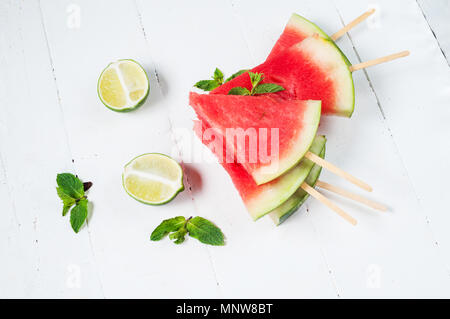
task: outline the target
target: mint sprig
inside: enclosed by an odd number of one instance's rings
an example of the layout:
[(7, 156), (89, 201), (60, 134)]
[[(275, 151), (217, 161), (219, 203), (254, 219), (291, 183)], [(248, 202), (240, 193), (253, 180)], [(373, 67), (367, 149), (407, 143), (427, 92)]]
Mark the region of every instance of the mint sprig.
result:
[(223, 84), (224, 75), (220, 69), (216, 68), (212, 77), (212, 79), (208, 80), (201, 80), (194, 84), (194, 86), (202, 90), (207, 91), (211, 91), (219, 86)]
[(194, 86), (204, 91), (211, 91), (221, 85), (220, 83), (215, 80), (200, 80), (202, 81), (198, 81)]
[(228, 93), (228, 95), (250, 95), (250, 96), (269, 93), (273, 93), (285, 90), (283, 87), (274, 83), (260, 83), (264, 78), (264, 73), (255, 73), (248, 71), (252, 87), (251, 91), (243, 87), (235, 87), (231, 89)]
[(65, 216), (71, 209), (70, 216), (70, 222), (73, 230), (78, 233), (87, 218), (88, 210), (88, 201), (85, 193), (92, 185), (91, 181), (84, 183), (76, 176), (70, 173), (62, 173), (57, 175), (56, 181), (58, 186), (56, 189), (59, 196), (63, 203), (62, 215)]
[(198, 239), (201, 243), (212, 245), (221, 246), (225, 244), (225, 240), (222, 231), (218, 227), (208, 220), (198, 216), (196, 217), (191, 217), (187, 219), (181, 215), (173, 218), (165, 220), (158, 226), (155, 229), (149, 238), (153, 241), (158, 241), (169, 235), (169, 238), (174, 241), (175, 244), (180, 244), (184, 242), (187, 234), (191, 237)]
[(211, 91), (216, 88), (223, 84), (248, 71), (249, 70), (241, 70), (235, 73), (229, 77), (224, 81), (224, 75), (222, 71), (220, 69), (216, 68), (211, 79), (198, 81), (198, 82), (194, 84), (194, 86), (202, 90), (207, 91)]

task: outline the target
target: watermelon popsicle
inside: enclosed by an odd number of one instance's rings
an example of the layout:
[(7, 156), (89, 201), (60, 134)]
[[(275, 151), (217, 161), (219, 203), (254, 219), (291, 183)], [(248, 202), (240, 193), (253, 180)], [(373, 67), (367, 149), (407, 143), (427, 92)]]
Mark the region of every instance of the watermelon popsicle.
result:
[[(206, 134), (207, 130), (212, 128), (207, 121), (199, 117), (200, 121), (196, 121), (195, 130), (202, 143), (209, 147), (212, 152), (217, 156), (221, 164), (229, 174), (245, 205), (250, 215), (255, 220), (269, 213), (277, 225), (285, 220), (296, 211), (307, 198), (310, 194), (318, 199), (353, 225), (356, 225), (356, 220), (321, 194), (312, 188), (308, 189), (305, 187), (312, 186), (318, 177), (321, 167), (304, 157), (298, 165), (271, 182), (261, 185), (257, 185), (241, 164), (235, 161), (231, 162), (224, 161), (222, 156), (226, 151), (226, 144), (221, 142), (217, 144), (217, 135)], [(324, 154), (326, 140), (324, 136), (316, 136), (308, 153), (315, 154), (322, 158)]]
[[(296, 14), (292, 15), (281, 35), (275, 44), (265, 62), (250, 71), (264, 73), (266, 81), (278, 84), (288, 89), (286, 91), (277, 93), (282, 97), (306, 100), (306, 99), (322, 100), (322, 113), (326, 115), (334, 115), (351, 117), (354, 109), (354, 90), (352, 72), (362, 68), (392, 60), (401, 57), (409, 55), (407, 51), (351, 66), (352, 65), (334, 41), (373, 13), (374, 9), (366, 12), (330, 37), (312, 22)], [(234, 87), (250, 88), (248, 76), (243, 74), (213, 90), (211, 94), (228, 94), (229, 90)], [(310, 38), (320, 38), (324, 40), (322, 46), (314, 44)], [(301, 46), (303, 41), (309, 41), (308, 45)], [(296, 46), (299, 50), (292, 50)], [(291, 50), (291, 54), (285, 53)], [(300, 79), (297, 75), (303, 75)], [(328, 79), (330, 73), (332, 78)], [(289, 62), (283, 60), (287, 58)]]
[[(322, 100), (322, 114), (331, 115), (337, 115), (350, 117), (354, 108), (354, 89), (352, 75), (349, 69), (350, 64), (343, 54), (337, 48), (332, 41), (316, 35), (308, 38), (290, 48), (283, 50), (252, 70), (255, 73), (264, 73), (263, 83), (277, 83), (286, 89), (280, 92), (273, 93), (284, 99), (315, 100)], [(213, 90), (210, 94), (227, 94), (233, 87), (243, 87), (251, 89), (251, 85), (249, 74), (245, 73)]]
[[(203, 143), (208, 144), (223, 166), (227, 170), (240, 194), (248, 210), (255, 220), (281, 204), (296, 192), (299, 187), (305, 188), (304, 182), (317, 159), (310, 160), (311, 156), (321, 153), (325, 142), (325, 137), (316, 137), (306, 151), (305, 156), (298, 157), (297, 162), (288, 170), (274, 178), (273, 172), (257, 175), (264, 178), (268, 176), (273, 178), (262, 184), (258, 184), (255, 178), (255, 172), (262, 167), (260, 162), (255, 162), (253, 167), (247, 160), (256, 148), (261, 155), (261, 144), (255, 142), (260, 142), (264, 135), (260, 129), (271, 127), (280, 130), (278, 143), (279, 147), (279, 157), (275, 159), (279, 163), (283, 163), (297, 156), (298, 145), (306, 146), (304, 139), (309, 139), (312, 131), (315, 135), (316, 126), (306, 125), (318, 120), (314, 114), (320, 113), (320, 107), (317, 101), (310, 101), (284, 100), (268, 95), (256, 97), (250, 96), (210, 95), (190, 93), (190, 104), (196, 112), (201, 124), (196, 126), (196, 131)], [(235, 140), (235, 136), (226, 133), (229, 128), (238, 129), (247, 132), (258, 127), (257, 139), (252, 143), (252, 133), (240, 140)], [(329, 206), (354, 225), (355, 220), (327, 199), (320, 200), (328, 202)], [(245, 153), (245, 161), (239, 161), (238, 149), (243, 149)], [(314, 196), (315, 190), (304, 190)], [(278, 112), (281, 107), (289, 111), (283, 112)], [(207, 142), (213, 138), (214, 143)], [(273, 152), (273, 148), (269, 148), (269, 152)], [(249, 136), (249, 143), (245, 141)], [(284, 166), (279, 164), (277, 168)]]
[[(332, 41), (323, 38), (316, 34), (277, 54), (251, 70), (254, 73), (264, 74), (264, 80), (260, 83), (274, 83), (282, 86), (286, 90), (274, 93), (283, 99), (322, 100), (322, 114), (329, 115), (336, 115), (350, 117), (354, 109), (354, 89), (352, 72), (409, 55), (409, 51), (405, 51), (357, 64), (352, 66), (348, 60)], [(232, 88), (239, 87), (250, 89), (252, 86), (248, 72), (242, 74), (212, 90), (210, 94), (228, 94)]]
[[(212, 127), (206, 121), (199, 117), (199, 121), (195, 122), (194, 130), (199, 138), (218, 158), (220, 163), (227, 172), (238, 192), (251, 217), (256, 220), (281, 206), (283, 207), (278, 212), (284, 211), (283, 209), (289, 209), (289, 214), (293, 214), (292, 207), (283, 205), (287, 201), (292, 201), (292, 197), (296, 197), (296, 193), (307, 177), (315, 164), (305, 158), (299, 164), (276, 179), (268, 183), (261, 185), (257, 185), (241, 164), (235, 161), (231, 162), (224, 161), (222, 155), (226, 150), (226, 145), (223, 143), (217, 144), (216, 137), (213, 139), (204, 132)], [(326, 140), (324, 136), (316, 136), (309, 150), (317, 154), (321, 154), (325, 146)]]

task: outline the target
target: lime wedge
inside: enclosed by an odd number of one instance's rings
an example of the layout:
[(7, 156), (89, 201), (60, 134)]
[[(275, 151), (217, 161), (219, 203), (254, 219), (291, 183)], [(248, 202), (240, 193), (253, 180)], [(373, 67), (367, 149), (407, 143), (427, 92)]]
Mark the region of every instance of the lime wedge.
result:
[(174, 160), (170, 157), (159, 153), (149, 153), (138, 156), (125, 165), (122, 177), (123, 181), (123, 185), (127, 193), (135, 199), (143, 203), (153, 205), (160, 205), (170, 201), (180, 192), (184, 190), (183, 179), (183, 172), (181, 166)]
[(120, 60), (109, 64), (102, 72), (98, 81), (98, 88), (97, 86), (98, 95), (103, 104), (112, 110), (119, 112), (127, 112), (135, 109), (144, 103), (149, 93), (149, 83), (147, 75), (144, 69), (135, 61), (127, 59), (128, 60)]

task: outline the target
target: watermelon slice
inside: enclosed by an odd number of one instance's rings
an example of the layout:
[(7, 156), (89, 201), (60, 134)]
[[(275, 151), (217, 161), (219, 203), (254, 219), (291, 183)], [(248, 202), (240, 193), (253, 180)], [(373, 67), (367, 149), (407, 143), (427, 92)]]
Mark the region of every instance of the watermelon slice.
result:
[[(256, 220), (277, 208), (287, 200), (294, 196), (303, 182), (307, 177), (314, 165), (311, 161), (304, 159), (296, 166), (278, 178), (268, 183), (261, 185), (257, 185), (241, 164), (234, 162), (229, 163), (221, 160), (221, 154), (218, 148), (214, 146), (214, 141), (205, 137), (204, 133), (210, 126), (205, 120), (200, 117), (195, 124), (194, 130), (203, 143), (218, 157), (221, 164), (228, 173), (240, 195), (251, 217)], [(317, 136), (314, 140), (311, 146), (310, 151), (316, 154), (320, 154), (324, 147), (325, 143), (325, 138), (321, 136)], [(222, 144), (222, 152), (225, 152), (226, 144)]]
[[(268, 95), (260, 96), (251, 96), (198, 94), (190, 92), (190, 104), (194, 109), (199, 117), (208, 123), (220, 136), (225, 138), (227, 161), (237, 160), (255, 181), (259, 185), (272, 181), (296, 165), (303, 157), (310, 147), (315, 136), (320, 118), (320, 101), (283, 100), (277, 97)], [(278, 133), (278, 143), (271, 144), (274, 133)], [(230, 135), (233, 129), (241, 138)], [(258, 147), (265, 139), (267, 146)], [(247, 138), (246, 133), (249, 133), (251, 137)], [(271, 132), (275, 128), (277, 132)]]
[[(297, 211), (300, 207), (306, 200), (310, 195), (301, 188), (299, 188), (289, 199), (272, 211), (271, 211), (269, 215), (276, 225), (280, 225), (282, 223), (296, 211)], [(304, 181), (310, 186), (314, 187), (321, 173), (322, 167), (314, 164), (308, 176)], [(322, 149), (319, 155), (320, 157), (324, 158), (325, 152), (325, 137), (322, 137), (324, 140)]]
[(329, 39), (328, 35), (324, 32), (315, 24), (299, 15), (294, 13), (289, 20), (283, 32), (275, 44), (270, 53), (267, 59), (269, 59), (277, 55), (281, 52), (299, 43), (308, 37), (318, 34), (325, 39)]
[[(283, 86), (285, 90), (273, 94), (285, 99), (312, 100), (322, 100), (322, 114), (337, 115), (350, 117), (354, 108), (354, 89), (352, 75), (349, 69), (349, 62), (342, 53), (335, 45), (333, 41), (315, 35), (307, 38), (301, 42), (285, 50), (281, 51), (260, 65), (250, 71), (263, 73), (265, 77), (262, 83), (275, 83)], [(251, 89), (251, 84), (249, 74), (245, 73), (213, 90), (210, 94), (227, 94), (232, 87), (244, 87)]]

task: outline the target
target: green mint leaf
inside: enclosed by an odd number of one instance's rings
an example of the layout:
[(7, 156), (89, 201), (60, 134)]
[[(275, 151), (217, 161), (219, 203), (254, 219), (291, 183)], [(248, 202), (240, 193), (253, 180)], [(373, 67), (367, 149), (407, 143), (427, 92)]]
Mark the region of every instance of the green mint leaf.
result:
[(185, 217), (181, 216), (180, 216), (162, 221), (160, 225), (155, 228), (150, 237), (151, 241), (158, 241), (160, 240), (170, 233), (178, 231), (179, 229), (183, 227), (186, 221)]
[(177, 231), (170, 234), (169, 233), (169, 238), (174, 241), (175, 244), (180, 244), (184, 242), (185, 240), (185, 236), (187, 233), (187, 231), (185, 227), (183, 226)]
[(78, 233), (80, 229), (86, 220), (88, 213), (88, 203), (87, 199), (83, 198), (83, 199), (79, 200), (76, 205), (71, 211), (70, 217), (70, 221), (72, 228), (75, 232), (76, 233)]
[(253, 89), (258, 86), (258, 85), (264, 78), (264, 77), (263, 73), (255, 73), (248, 71), (249, 74)]
[(62, 201), (64, 205), (69, 204), (74, 204), (77, 198), (74, 198), (65, 193), (61, 187), (57, 187), (56, 189), (59, 197)]
[(225, 83), (235, 78), (248, 71), (247, 69), (242, 69), (244, 70), (241, 70), (235, 73), (229, 77), (225, 80)]
[(75, 199), (79, 199), (83, 197), (84, 195), (84, 189), (83, 184), (79, 178), (78, 178), (74, 175), (70, 173), (61, 173), (63, 174), (58, 174), (56, 180), (59, 187), (61, 191), (62, 192), (71, 197)]
[(201, 80), (201, 81), (196, 82), (194, 86), (202, 90), (207, 91), (211, 91), (216, 88), (220, 85), (216, 80)]
[(241, 87), (235, 87), (229, 90), (228, 95), (251, 95), (251, 93), (247, 88)]
[(221, 230), (211, 222), (201, 217), (195, 217), (187, 221), (186, 227), (188, 232), (190, 236), (196, 238), (202, 243), (212, 245), (216, 245), (220, 246), (225, 244), (224, 236)]
[(71, 207), (75, 204), (76, 201), (77, 200), (68, 195), (63, 191), (61, 187), (58, 187), (56, 188), (57, 192), (58, 196), (59, 196), (63, 203), (63, 208), (62, 215), (65, 216)]
[(273, 93), (285, 90), (282, 86), (272, 83), (262, 83), (264, 84), (260, 84), (255, 88), (254, 89), (254, 94), (258, 94)]
[(223, 82), (224, 75), (223, 75), (222, 71), (217, 68), (216, 68), (214, 72), (213, 79), (216, 81), (220, 84), (224, 83)]

